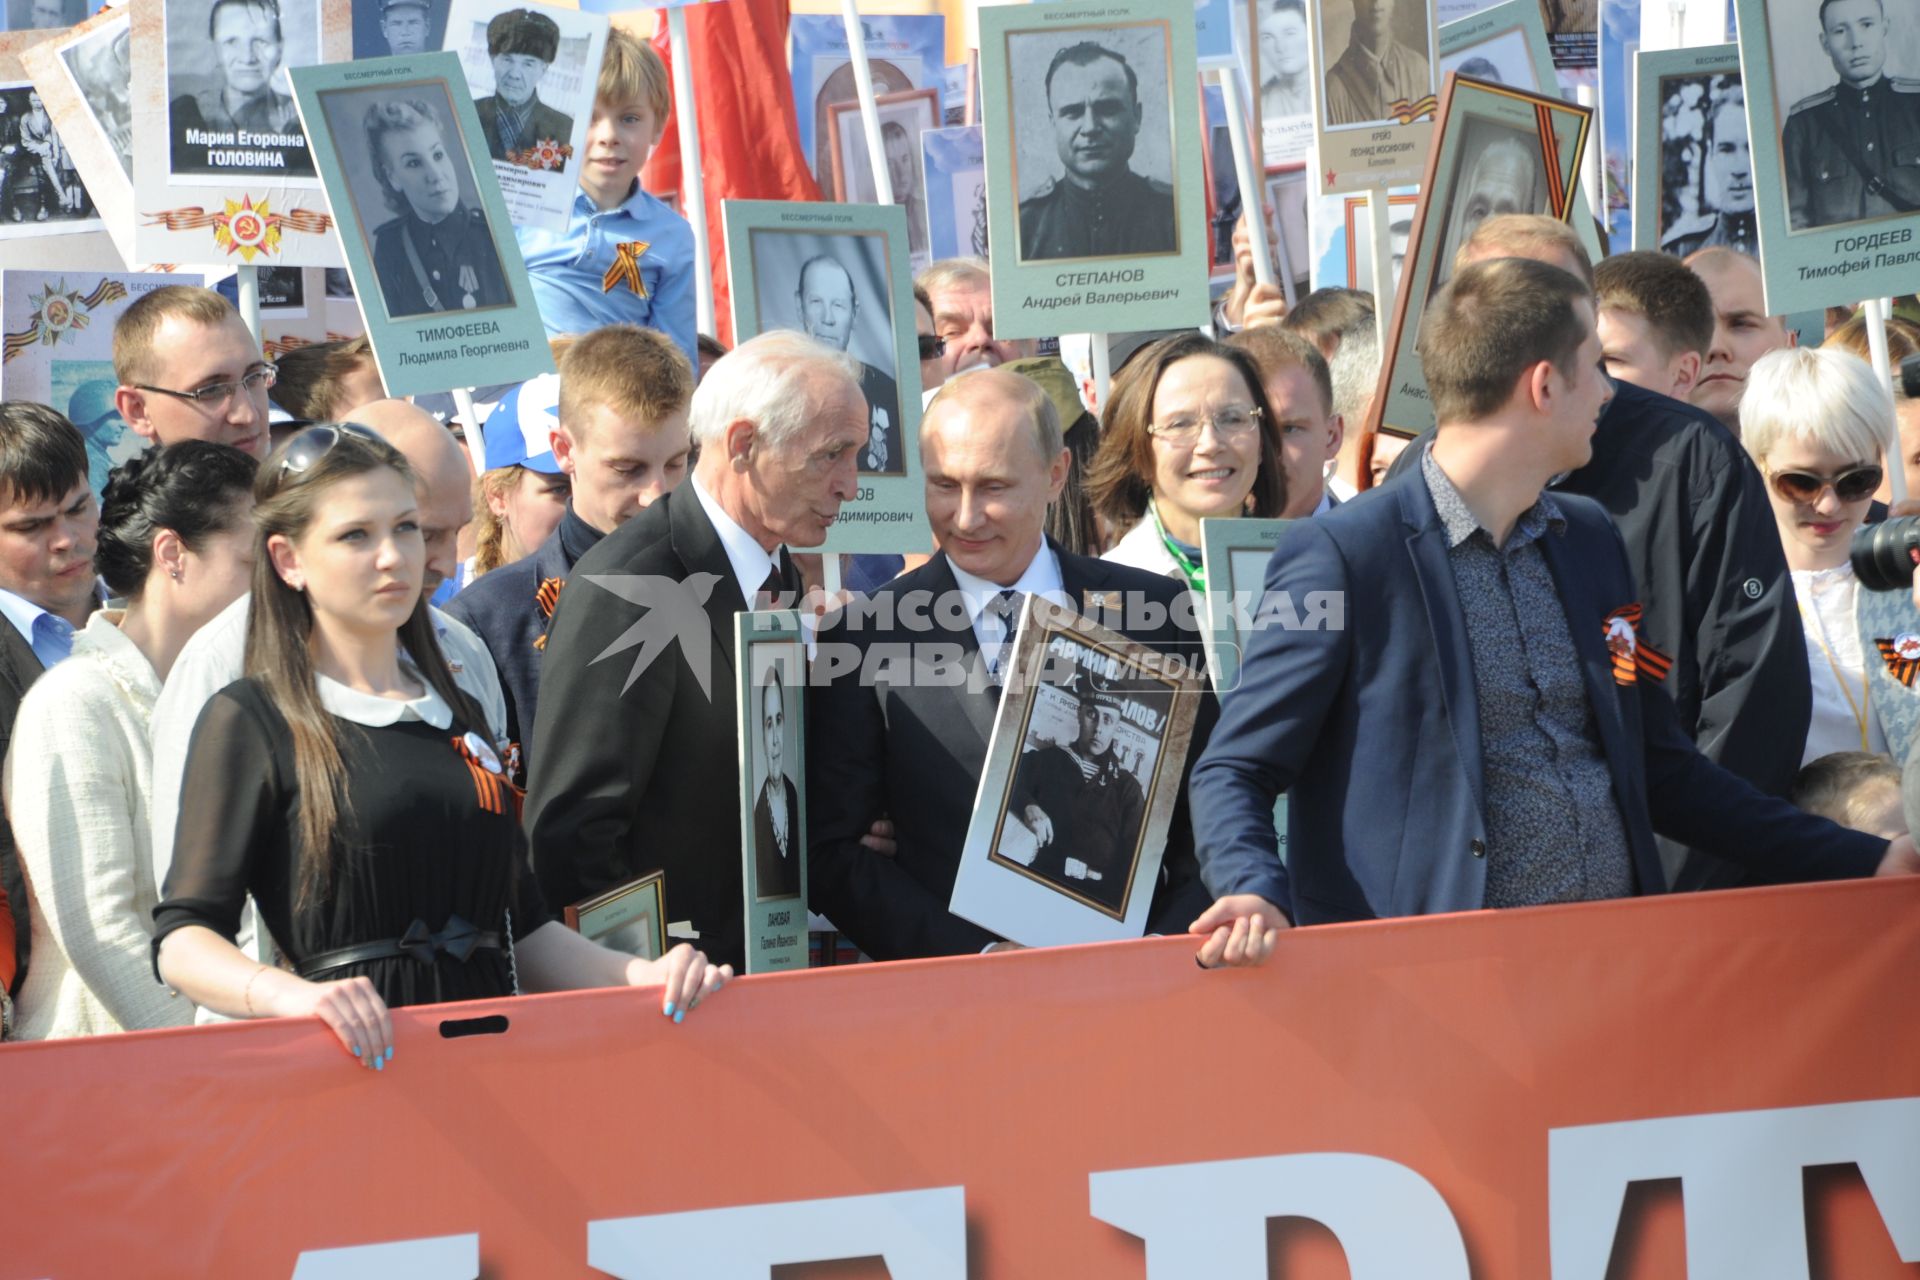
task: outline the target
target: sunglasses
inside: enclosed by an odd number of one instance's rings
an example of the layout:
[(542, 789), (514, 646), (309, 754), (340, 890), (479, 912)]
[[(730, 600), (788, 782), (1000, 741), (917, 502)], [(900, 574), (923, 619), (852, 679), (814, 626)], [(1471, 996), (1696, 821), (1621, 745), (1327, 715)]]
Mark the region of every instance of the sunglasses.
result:
[(947, 344), (945, 339), (934, 335), (922, 334), (918, 335), (919, 358), (923, 361), (934, 359), (945, 354)]
[(1770, 481), (1776, 494), (1785, 501), (1810, 504), (1817, 501), (1823, 491), (1831, 486), (1837, 499), (1844, 503), (1857, 502), (1871, 497), (1880, 485), (1885, 471), (1879, 464), (1868, 464), (1847, 470), (1831, 477), (1793, 470), (1771, 473)]
[(355, 423), (328, 423), (309, 427), (294, 436), (286, 445), (279, 464), (282, 473), (302, 474), (311, 469), (346, 437), (351, 436), (363, 442), (378, 444), (384, 443), (379, 435), (368, 428)]

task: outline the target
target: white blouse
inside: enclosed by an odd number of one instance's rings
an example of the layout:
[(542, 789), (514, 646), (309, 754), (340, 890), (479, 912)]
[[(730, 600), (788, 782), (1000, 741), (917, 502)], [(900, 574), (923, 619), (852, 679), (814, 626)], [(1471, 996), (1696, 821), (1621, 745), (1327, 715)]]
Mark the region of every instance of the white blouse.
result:
[(1849, 563), (1831, 569), (1791, 571), (1806, 639), (1812, 695), (1812, 714), (1801, 765), (1837, 751), (1887, 752), (1886, 739), (1871, 703), (1868, 677), (1855, 611), (1859, 586)]

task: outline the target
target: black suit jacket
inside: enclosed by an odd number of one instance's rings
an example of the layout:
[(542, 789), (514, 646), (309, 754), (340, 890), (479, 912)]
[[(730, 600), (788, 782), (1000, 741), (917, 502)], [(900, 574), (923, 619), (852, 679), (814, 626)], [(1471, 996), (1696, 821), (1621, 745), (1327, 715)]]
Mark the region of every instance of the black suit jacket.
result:
[[(859, 669), (839, 672), (825, 683), (816, 668), (808, 712), (809, 905), (877, 960), (977, 953), (997, 937), (947, 911), (998, 705), (998, 691), (974, 683), (905, 682), (862, 681)], [(819, 636), (823, 655), (839, 644), (856, 646), (863, 658), (878, 644), (931, 662), (942, 649), (970, 670), (980, 663), (977, 637), (962, 610), (934, 607), (958, 586), (943, 553), (880, 588), (865, 616), (832, 618)], [(1170, 610), (1162, 626), (1128, 631), (1129, 638), (1201, 663), (1199, 636), (1177, 626), (1172, 613), (1186, 582), (1058, 550), (1065, 593), (1079, 607), (1089, 592), (1134, 592)], [(1182, 932), (1208, 903), (1194, 864), (1184, 773), (1147, 929), (1154, 932)], [(891, 859), (867, 850), (858, 841), (882, 814), (894, 822), (898, 852)], [(1219, 712), (1211, 694), (1203, 694), (1187, 764), (1198, 758)], [(930, 630), (912, 628), (923, 617)]]
[[(672, 919), (690, 919), (709, 958), (742, 966), (744, 936), (740, 801), (733, 634), (734, 616), (748, 605), (718, 536), (689, 483), (664, 496), (599, 542), (578, 561), (560, 598), (544, 650), (525, 813), (534, 871), (546, 900), (556, 909), (654, 870), (664, 870), (666, 907)], [(598, 575), (618, 575), (625, 590), (638, 575), (688, 584), (706, 616), (705, 653), (707, 688), (702, 689), (682, 643), (670, 641), (636, 672), (644, 647), (637, 645), (600, 657), (637, 623), (657, 613), (587, 579)]]
[(531, 555), (499, 567), (473, 581), (450, 601), (445, 612), (468, 626), (482, 639), (494, 661), (504, 695), (508, 740), (520, 744), (522, 767), (514, 781), (524, 786), (532, 752), (531, 738), (536, 716), (543, 652), (541, 640), (547, 633), (549, 620), (537, 600), (542, 583), (550, 578), (565, 582), (571, 571), (557, 528)]
[[(26, 691), (43, 671), (42, 664), (15, 627), (0, 618), (0, 761), (10, 747), (12, 728)], [(23, 875), (19, 866), (9, 819), (0, 810), (0, 879), (15, 926), (17, 966), (13, 990), (17, 992), (27, 971), (30, 946), (30, 917)]]

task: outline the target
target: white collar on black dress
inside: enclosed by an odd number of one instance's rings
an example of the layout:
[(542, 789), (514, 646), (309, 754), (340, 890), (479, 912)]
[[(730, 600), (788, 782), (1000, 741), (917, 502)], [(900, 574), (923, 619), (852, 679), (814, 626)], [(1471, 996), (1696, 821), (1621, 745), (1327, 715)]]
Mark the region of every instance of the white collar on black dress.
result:
[[(453, 719), (451, 707), (431, 686), (422, 681), (425, 691), (422, 696), (407, 700), (389, 699), (355, 690), (325, 675), (317, 675), (317, 687), (323, 707), (332, 714), (366, 727), (386, 727), (404, 721), (421, 720), (436, 729), (450, 728)], [(408, 666), (403, 668), (411, 678), (420, 679)]]

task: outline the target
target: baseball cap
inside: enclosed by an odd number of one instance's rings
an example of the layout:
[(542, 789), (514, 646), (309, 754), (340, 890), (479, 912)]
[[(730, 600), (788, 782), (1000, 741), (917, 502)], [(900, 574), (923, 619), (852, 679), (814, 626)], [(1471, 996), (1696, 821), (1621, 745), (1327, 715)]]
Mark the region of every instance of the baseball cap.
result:
[(544, 374), (525, 382), (509, 391), (485, 419), (484, 430), (487, 470), (519, 464), (540, 474), (557, 474), (562, 471), (552, 452), (550, 432), (557, 427), (557, 409), (560, 383), (557, 374)]

